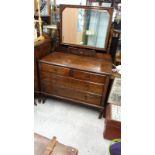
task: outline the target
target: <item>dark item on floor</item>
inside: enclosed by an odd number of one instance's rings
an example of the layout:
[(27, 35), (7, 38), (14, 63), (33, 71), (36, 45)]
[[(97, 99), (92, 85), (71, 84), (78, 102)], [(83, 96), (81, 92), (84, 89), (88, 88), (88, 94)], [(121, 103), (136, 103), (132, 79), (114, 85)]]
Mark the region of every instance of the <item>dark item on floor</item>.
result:
[(106, 108), (106, 113), (105, 122), (105, 126), (103, 134), (103, 136), (106, 140), (107, 139), (111, 140), (121, 138), (121, 122), (116, 120), (113, 120), (112, 117), (112, 104), (109, 104)]
[(112, 144), (109, 149), (110, 155), (121, 155), (121, 142), (117, 142), (113, 144)]
[(34, 155), (78, 155), (78, 150), (75, 148), (68, 146), (64, 145), (60, 143), (56, 140), (56, 137), (52, 137), (54, 138), (52, 139), (51, 140), (38, 134), (34, 133)]

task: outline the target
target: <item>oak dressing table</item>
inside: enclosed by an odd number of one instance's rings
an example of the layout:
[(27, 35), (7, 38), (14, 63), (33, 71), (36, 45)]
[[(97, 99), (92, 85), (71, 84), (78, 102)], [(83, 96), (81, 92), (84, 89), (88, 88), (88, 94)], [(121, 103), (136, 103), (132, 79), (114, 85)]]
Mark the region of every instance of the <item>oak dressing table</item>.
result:
[(112, 62), (110, 54), (108, 54), (108, 50), (111, 38), (110, 32), (111, 28), (112, 8), (96, 7), (89, 6), (67, 5), (60, 5), (60, 14), (59, 37), (59, 46), (53, 52), (39, 60), (39, 71), (41, 91), (42, 96), (45, 97), (49, 96), (58, 98), (62, 99), (76, 103), (80, 103), (86, 105), (99, 109), (101, 113), (99, 117), (102, 116), (105, 105), (105, 100), (109, 83), (110, 78), (112, 73)]

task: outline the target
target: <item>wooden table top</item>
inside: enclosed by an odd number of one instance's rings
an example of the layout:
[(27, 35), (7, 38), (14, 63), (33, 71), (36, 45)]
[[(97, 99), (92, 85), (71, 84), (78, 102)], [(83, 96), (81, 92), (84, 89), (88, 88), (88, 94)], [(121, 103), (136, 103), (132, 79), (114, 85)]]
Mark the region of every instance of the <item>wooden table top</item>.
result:
[(87, 71), (94, 72), (100, 74), (106, 74), (111, 75), (112, 73), (112, 63), (111, 58), (109, 54), (103, 54), (97, 53), (95, 57), (85, 56), (71, 54), (60, 52), (54, 52), (41, 59), (40, 62), (42, 62), (50, 64), (57, 65), (65, 67), (73, 68), (82, 70)]

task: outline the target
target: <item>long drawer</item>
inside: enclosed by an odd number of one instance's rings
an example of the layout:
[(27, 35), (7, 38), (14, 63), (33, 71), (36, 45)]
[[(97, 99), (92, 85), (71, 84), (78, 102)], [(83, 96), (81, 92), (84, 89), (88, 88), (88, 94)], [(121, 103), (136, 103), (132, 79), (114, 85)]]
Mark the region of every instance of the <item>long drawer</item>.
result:
[(67, 76), (82, 80), (89, 81), (93, 82), (98, 83), (104, 84), (106, 79), (106, 75), (97, 74), (88, 72), (82, 71), (75, 69), (73, 69), (65, 67), (58, 66), (44, 63), (40, 63), (40, 69), (41, 71), (50, 72), (60, 75)]
[(42, 81), (41, 85), (41, 89), (43, 93), (48, 93), (48, 94), (60, 96), (76, 100), (81, 101), (83, 101), (91, 104), (100, 105), (101, 99), (101, 95), (100, 95), (89, 93), (84, 92), (79, 90), (73, 89), (69, 87), (65, 87), (61, 85), (56, 85), (58, 84), (53, 81), (53, 82)]
[(42, 71), (40, 74), (41, 81), (45, 81), (57, 84), (58, 85), (71, 88), (74, 89), (80, 90), (93, 93), (100, 95), (102, 95), (104, 87), (104, 84), (102, 84), (86, 81), (75, 79), (71, 77), (66, 77), (54, 74), (55, 73), (45, 72)]

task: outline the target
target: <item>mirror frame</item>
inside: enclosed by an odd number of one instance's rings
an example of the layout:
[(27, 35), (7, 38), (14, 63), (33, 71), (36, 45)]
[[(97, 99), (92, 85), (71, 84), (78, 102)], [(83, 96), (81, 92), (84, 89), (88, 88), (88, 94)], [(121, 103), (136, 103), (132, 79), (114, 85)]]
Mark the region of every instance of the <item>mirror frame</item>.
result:
[[(112, 27), (112, 20), (113, 8), (111, 7), (104, 7), (92, 6), (76, 5), (69, 5), (61, 4), (60, 7), (60, 27), (59, 31), (60, 35), (59, 33), (60, 39), (60, 45), (66, 45), (74, 47), (85, 48), (97, 50), (103, 51), (107, 51), (108, 49), (108, 45), (110, 38), (110, 30)], [(100, 10), (104, 10), (108, 11), (110, 16), (108, 30), (107, 29), (107, 34), (105, 43), (105, 47), (103, 48), (99, 48), (94, 46), (80, 45), (76, 44), (64, 43), (62, 41), (62, 19), (63, 21), (62, 16), (62, 14), (65, 8), (74, 8), (89, 9)]]

